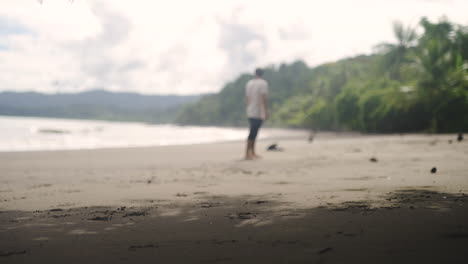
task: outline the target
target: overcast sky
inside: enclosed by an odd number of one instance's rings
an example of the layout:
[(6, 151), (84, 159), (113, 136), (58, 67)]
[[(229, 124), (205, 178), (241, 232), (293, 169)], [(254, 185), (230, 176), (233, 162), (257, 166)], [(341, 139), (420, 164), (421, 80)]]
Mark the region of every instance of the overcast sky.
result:
[(290, 62), (301, 59), (311, 66), (359, 54), (369, 54), (377, 43), (394, 41), (391, 25), (395, 19), (415, 26), (423, 15), (436, 22), (444, 14), (453, 22), (468, 25), (468, 0), (288, 0), (284, 1), (242, 0), (75, 0), (71, 3), (67, 0), (33, 0), (0, 0), (0, 90), (55, 92), (72, 92), (101, 88), (114, 91), (130, 91), (149, 94), (193, 94), (219, 91), (225, 83), (235, 78), (238, 74), (253, 71), (255, 67)]

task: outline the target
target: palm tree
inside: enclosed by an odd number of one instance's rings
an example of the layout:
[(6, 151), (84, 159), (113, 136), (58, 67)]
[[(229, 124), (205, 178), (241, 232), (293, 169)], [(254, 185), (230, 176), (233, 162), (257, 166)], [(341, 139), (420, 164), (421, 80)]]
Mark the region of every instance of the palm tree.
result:
[(403, 64), (409, 62), (407, 56), (409, 50), (417, 44), (418, 36), (414, 28), (409, 26), (405, 27), (402, 22), (396, 20), (393, 24), (393, 29), (394, 35), (397, 41), (396, 43), (383, 43), (376, 46), (376, 49), (384, 54), (382, 64), (382, 66), (386, 72), (387, 71), (391, 79), (399, 80), (401, 79), (400, 68)]
[(438, 132), (449, 129), (447, 124), (453, 123), (462, 117), (466, 116), (459, 113), (455, 115), (454, 109), (459, 109), (466, 110), (467, 100), (463, 98), (468, 98), (468, 88), (466, 85), (466, 72), (464, 65), (467, 59), (463, 57), (463, 53), (467, 52), (463, 45), (467, 34), (460, 31), (456, 32), (454, 26), (446, 20), (442, 20), (438, 23), (431, 23), (426, 18), (422, 18), (421, 24), (425, 31), (419, 42), (418, 48), (414, 54), (414, 60), (416, 67), (419, 71), (420, 77), (417, 85), (419, 97), (425, 106), (430, 124), (430, 129), (434, 132)]

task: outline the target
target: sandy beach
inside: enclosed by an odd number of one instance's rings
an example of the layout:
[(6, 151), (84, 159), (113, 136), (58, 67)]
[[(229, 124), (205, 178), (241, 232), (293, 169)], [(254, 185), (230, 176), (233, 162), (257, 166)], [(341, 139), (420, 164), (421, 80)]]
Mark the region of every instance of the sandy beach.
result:
[[(350, 135), (318, 134), (312, 143), (300, 138), (259, 141), (258, 148), (262, 160), (242, 161), (244, 142), (142, 148), (0, 153), (0, 263), (320, 263), (468, 263), (468, 141), (457, 142), (455, 135)], [(283, 151), (266, 151), (267, 146), (275, 142)]]

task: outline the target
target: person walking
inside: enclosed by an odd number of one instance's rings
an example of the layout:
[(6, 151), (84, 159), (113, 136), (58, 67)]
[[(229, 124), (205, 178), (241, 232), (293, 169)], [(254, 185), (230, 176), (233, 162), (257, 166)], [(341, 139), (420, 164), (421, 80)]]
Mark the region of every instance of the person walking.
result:
[(264, 71), (258, 67), (255, 71), (255, 77), (247, 82), (245, 89), (246, 99), (246, 109), (247, 115), (249, 122), (249, 134), (248, 136), (245, 157), (246, 160), (250, 160), (260, 158), (255, 152), (255, 143), (257, 136), (259, 130), (263, 122), (269, 118), (268, 99), (268, 83), (262, 78)]

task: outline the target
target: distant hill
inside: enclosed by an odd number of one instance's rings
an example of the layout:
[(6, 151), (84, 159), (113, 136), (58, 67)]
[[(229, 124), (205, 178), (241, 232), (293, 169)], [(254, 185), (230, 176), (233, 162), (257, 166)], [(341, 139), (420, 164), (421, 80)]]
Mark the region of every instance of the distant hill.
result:
[(55, 117), (66, 118), (91, 119), (123, 121), (137, 121), (157, 123), (169, 123), (173, 121), (181, 106), (197, 101), (201, 95), (187, 96), (163, 95), (145, 95), (134, 93), (117, 93), (101, 90), (93, 90), (79, 93), (45, 94), (34, 92), (0, 92), (0, 115), (27, 116)]

